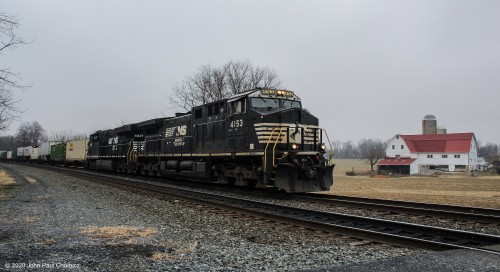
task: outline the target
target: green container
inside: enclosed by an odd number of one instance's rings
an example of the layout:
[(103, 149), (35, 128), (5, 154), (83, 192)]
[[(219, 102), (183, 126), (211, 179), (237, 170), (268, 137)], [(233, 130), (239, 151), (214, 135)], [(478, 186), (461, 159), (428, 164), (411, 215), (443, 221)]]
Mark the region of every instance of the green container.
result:
[(52, 145), (51, 147), (50, 156), (50, 160), (53, 161), (61, 162), (65, 160), (66, 158), (66, 143), (58, 143), (60, 144)]
[(0, 151), (0, 159), (3, 160), (7, 159), (7, 151)]
[(13, 160), (17, 158), (17, 150), (13, 150), (12, 152), (12, 156), (11, 159)]

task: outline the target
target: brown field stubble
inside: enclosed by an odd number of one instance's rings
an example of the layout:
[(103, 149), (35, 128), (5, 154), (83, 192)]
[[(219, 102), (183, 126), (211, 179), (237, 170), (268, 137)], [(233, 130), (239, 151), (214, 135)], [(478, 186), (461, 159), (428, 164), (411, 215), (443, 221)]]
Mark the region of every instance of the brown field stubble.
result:
[(385, 199), (456, 205), (493, 208), (500, 209), (500, 175), (481, 175), (474, 177), (469, 173), (458, 173), (435, 176), (416, 176), (394, 177), (379, 176), (371, 177), (367, 175), (346, 176), (346, 171), (351, 171), (353, 166), (355, 172), (363, 172), (365, 173), (370, 170), (369, 164), (364, 164), (362, 160), (346, 160), (338, 159), (334, 161), (337, 165), (334, 172), (334, 184), (328, 194)]

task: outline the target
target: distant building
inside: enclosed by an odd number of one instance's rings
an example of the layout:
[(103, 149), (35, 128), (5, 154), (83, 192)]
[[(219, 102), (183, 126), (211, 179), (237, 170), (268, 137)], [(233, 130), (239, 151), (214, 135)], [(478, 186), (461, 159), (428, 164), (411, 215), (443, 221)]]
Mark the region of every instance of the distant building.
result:
[(390, 141), (385, 152), (386, 158), (377, 163), (379, 171), (385, 171), (394, 173), (409, 174), (422, 174), (437, 171), (445, 171), (449, 172), (460, 171), (473, 171), (478, 170), (478, 160), (477, 145), (474, 133), (454, 133), (450, 134), (395, 135)]
[(483, 171), (490, 169), (493, 166), (487, 162), (484, 158), (485, 157), (478, 157), (478, 170)]

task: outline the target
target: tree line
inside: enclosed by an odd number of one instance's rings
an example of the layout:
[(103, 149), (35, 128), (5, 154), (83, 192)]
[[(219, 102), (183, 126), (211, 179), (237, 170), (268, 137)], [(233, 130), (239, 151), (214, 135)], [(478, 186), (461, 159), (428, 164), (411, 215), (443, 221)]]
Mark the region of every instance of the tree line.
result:
[(488, 143), (482, 146), (480, 142), (478, 142), (478, 156), (484, 157), (484, 158), (487, 162), (492, 164), (497, 170), (500, 175), (500, 145), (499, 145), (492, 143)]
[(361, 139), (357, 144), (349, 140), (347, 141), (336, 140), (332, 142), (335, 158), (344, 159), (363, 159), (367, 161), (370, 165), (372, 171), (374, 171), (374, 166), (377, 162), (385, 157), (385, 149), (387, 145), (389, 140), (385, 141), (378, 139)]
[(38, 146), (42, 143), (48, 141), (61, 142), (65, 142), (80, 139), (84, 139), (89, 136), (85, 133), (78, 133), (71, 131), (64, 131), (52, 133), (49, 137), (47, 133), (40, 123), (36, 121), (31, 122), (25, 122), (21, 124), (17, 131), (15, 135), (0, 136), (0, 151), (11, 151), (15, 150), (19, 147), (32, 146)]
[[(385, 150), (390, 140), (383, 141), (379, 139), (363, 139), (356, 143), (349, 140), (347, 141), (336, 140), (332, 142), (332, 145), (334, 150), (335, 158), (344, 159), (366, 159), (372, 167), (373, 172), (373, 165), (377, 163), (381, 159), (385, 157)], [(484, 157), (487, 162), (492, 163), (500, 161), (500, 145), (489, 143), (483, 145), (478, 141), (478, 156)]]

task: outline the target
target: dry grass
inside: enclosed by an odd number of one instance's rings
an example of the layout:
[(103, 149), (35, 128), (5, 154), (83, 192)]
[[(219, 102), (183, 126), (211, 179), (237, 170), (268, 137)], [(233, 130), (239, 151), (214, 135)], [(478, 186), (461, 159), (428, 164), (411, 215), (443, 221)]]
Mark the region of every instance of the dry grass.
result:
[(7, 174), (4, 170), (0, 170), (0, 186), (7, 186), (16, 184), (15, 180)]
[[(346, 176), (344, 170), (350, 171), (350, 167), (354, 166), (356, 171), (356, 166), (363, 172), (363, 163), (358, 160), (336, 160), (340, 169), (335, 168), (335, 176), (334, 185), (329, 193), (332, 194), (352, 196), (421, 202), (495, 208), (500, 209), (500, 176), (483, 176), (473, 177), (468, 173), (451, 174), (428, 177), (417, 176), (381, 178), (387, 176), (376, 176), (371, 178), (368, 176)], [(365, 169), (369, 169), (369, 165), (365, 165)]]
[(345, 175), (347, 171), (353, 171), (353, 170), (358, 173), (360, 172), (365, 173), (371, 170), (370, 166), (366, 161), (357, 159), (334, 159), (335, 166), (334, 175)]
[(8, 195), (5, 193), (7, 192), (13, 188), (18, 185), (13, 178), (8, 175), (4, 170), (0, 170), (0, 201), (9, 199)]
[(155, 252), (148, 258), (155, 261), (157, 261), (175, 259), (180, 260), (178, 259), (183, 259), (183, 255), (192, 253), (195, 251), (198, 244), (198, 241), (193, 241), (195, 242), (190, 243), (171, 252)]
[(113, 227), (109, 226), (101, 227), (96, 227), (90, 226), (92, 227), (88, 227), (82, 228), (81, 233), (91, 237), (96, 237), (110, 240), (121, 239), (129, 239), (141, 237), (148, 237), (157, 233), (156, 229), (152, 228), (141, 228), (125, 226), (119, 226)]
[(43, 244), (48, 245), (52, 245), (56, 243), (56, 240), (55, 240), (51, 238), (47, 239), (46, 239), (42, 241)]
[(27, 216), (23, 218), (23, 221), (26, 223), (32, 223), (36, 221), (37, 221), (38, 217), (36, 216)]
[(36, 179), (35, 179), (31, 177), (27, 176), (25, 177), (27, 181), (31, 184), (36, 184), (37, 183)]

